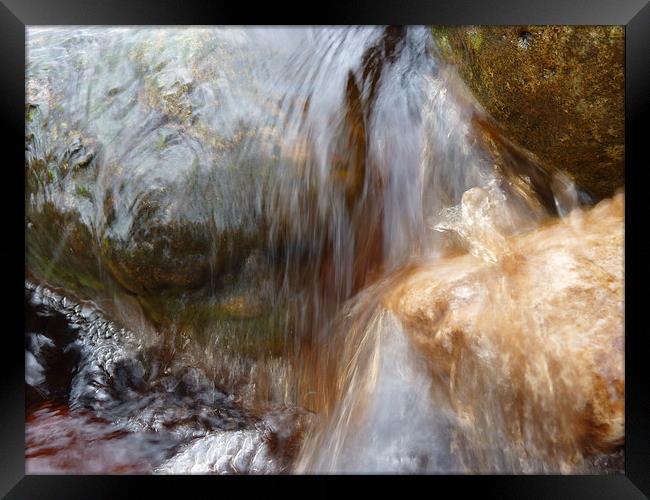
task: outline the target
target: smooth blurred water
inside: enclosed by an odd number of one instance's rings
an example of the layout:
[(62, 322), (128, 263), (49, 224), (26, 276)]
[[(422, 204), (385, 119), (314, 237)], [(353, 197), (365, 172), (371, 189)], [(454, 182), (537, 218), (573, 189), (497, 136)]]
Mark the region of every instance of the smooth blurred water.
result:
[[(502, 238), (530, 230), (579, 206), (580, 191), (568, 179), (539, 165), (534, 157), (506, 140), (465, 89), (452, 68), (441, 63), (427, 27), (220, 28), (197, 27), (175, 28), (33, 27), (27, 31), (28, 175), (28, 273), (51, 282), (54, 269), (90, 269), (80, 289), (149, 345), (165, 345), (180, 361), (170, 373), (171, 380), (194, 368), (209, 391), (254, 413), (298, 406), (318, 415), (308, 427), (296, 471), (359, 472), (457, 472), (448, 437), (449, 410), (438, 398), (424, 360), (413, 349), (397, 321), (363, 293), (416, 260), (466, 250), (489, 261)], [(270, 463), (258, 431), (222, 429), (212, 421), (193, 442), (173, 440), (174, 458), (162, 453), (148, 470), (163, 472), (279, 472), (289, 466)], [(73, 215), (90, 236), (81, 254), (72, 246), (79, 233), (68, 229), (47, 233), (49, 209)], [(129, 422), (149, 421), (167, 390), (152, 395), (150, 403), (118, 405)], [(216, 405), (212, 398), (199, 408), (179, 402), (179, 414), (190, 410), (191, 420)], [(162, 354), (153, 352), (139, 362), (145, 372), (160, 363)], [(42, 382), (43, 373), (36, 368), (27, 375), (32, 387)], [(149, 388), (168, 384), (148, 379)], [(77, 400), (73, 383), (69, 404)]]

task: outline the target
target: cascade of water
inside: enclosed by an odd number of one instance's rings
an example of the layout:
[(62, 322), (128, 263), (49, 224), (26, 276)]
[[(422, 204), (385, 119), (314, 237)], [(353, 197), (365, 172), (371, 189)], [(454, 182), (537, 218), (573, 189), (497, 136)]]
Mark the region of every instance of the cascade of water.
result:
[[(415, 352), (399, 321), (380, 304), (387, 287), (423, 259), (432, 261), (466, 252), (493, 265), (509, 247), (509, 239), (577, 209), (585, 198), (569, 180), (539, 164), (535, 157), (508, 141), (468, 93), (452, 68), (441, 63), (427, 27), (367, 27), (363, 28), (119, 28), (35, 28), (28, 31), (27, 97), (30, 108), (27, 127), (28, 204), (28, 269), (36, 277), (78, 285), (74, 292), (102, 303), (124, 293), (140, 304), (147, 327), (167, 339), (190, 360), (251, 409), (296, 404), (318, 414), (320, 421), (307, 431), (297, 471), (461, 471), (447, 430), (453, 411), (420, 355)], [(58, 211), (65, 222), (63, 235), (42, 229)], [(219, 437), (210, 451), (211, 456), (230, 442)], [(80, 243), (90, 260), (73, 251)], [(169, 463), (176, 472), (185, 459)]]

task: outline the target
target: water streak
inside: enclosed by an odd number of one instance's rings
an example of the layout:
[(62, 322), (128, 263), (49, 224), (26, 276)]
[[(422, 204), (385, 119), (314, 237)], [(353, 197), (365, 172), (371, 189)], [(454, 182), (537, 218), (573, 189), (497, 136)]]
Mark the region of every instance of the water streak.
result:
[[(68, 393), (56, 396), (72, 410), (88, 411), (128, 434), (172, 428), (157, 457), (145, 457), (147, 471), (208, 473), (343, 472), (470, 472), (483, 469), (471, 460), (484, 452), (462, 427), (463, 412), (448, 396), (449, 374), (437, 379), (431, 362), (413, 342), (403, 317), (386, 305), (386, 297), (424, 263), (450, 262), (466, 252), (486, 266), (499, 266), (517, 238), (580, 211), (589, 198), (565, 176), (510, 142), (468, 92), (453, 68), (442, 63), (427, 27), (219, 28), (147, 28), (49, 27), (28, 29), (26, 158), (27, 170), (27, 258), (29, 279), (66, 287), (68, 296), (90, 301), (124, 328), (94, 321), (73, 310), (74, 333), (68, 333), (80, 356)], [(34, 330), (27, 356), (27, 384), (43, 392), (50, 372), (39, 355), (60, 341)], [(558, 463), (513, 463), (490, 454), (498, 472), (548, 470)], [(497, 397), (476, 410), (498, 419)], [(180, 401), (170, 387), (180, 384), (191, 394)], [(67, 415), (67, 408), (51, 418), (86, 418), (84, 412)], [(504, 433), (494, 435), (495, 447), (511, 438)], [(475, 455), (458, 448), (473, 442)], [(276, 420), (277, 413), (302, 416)], [(153, 394), (143, 403), (143, 387)]]

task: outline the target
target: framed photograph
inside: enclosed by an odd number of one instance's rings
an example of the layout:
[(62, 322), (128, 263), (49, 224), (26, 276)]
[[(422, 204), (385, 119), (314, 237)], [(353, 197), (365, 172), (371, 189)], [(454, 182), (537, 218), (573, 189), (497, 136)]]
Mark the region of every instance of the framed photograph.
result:
[(0, 466), (0, 491), (9, 498), (121, 498), (137, 479), (154, 488), (173, 479), (209, 481), (216, 476), (287, 477), (390, 476), (400, 481), (424, 480), (493, 498), (648, 498), (650, 487), (646, 342), (632, 319), (641, 316), (642, 193), (645, 151), (641, 120), (648, 108), (650, 7), (640, 0), (581, 2), (367, 2), (318, 8), (319, 16), (281, 13), (275, 5), (234, 10), (198, 3), (94, 1), (51, 2), (2, 0), (0, 7), (6, 164), (12, 178), (5, 193), (7, 295)]

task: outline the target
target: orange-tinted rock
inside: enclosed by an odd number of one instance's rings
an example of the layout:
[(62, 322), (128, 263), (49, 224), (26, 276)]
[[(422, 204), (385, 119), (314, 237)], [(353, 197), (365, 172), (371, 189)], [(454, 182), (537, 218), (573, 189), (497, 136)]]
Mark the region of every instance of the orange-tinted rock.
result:
[(461, 423), (454, 445), (467, 466), (476, 471), (510, 470), (516, 472), (572, 471), (590, 454), (616, 450), (624, 441), (624, 264), (624, 218), (622, 193), (588, 211), (574, 211), (566, 219), (525, 235), (507, 238), (507, 245), (498, 248), (494, 263), (469, 254), (419, 267), (386, 296), (384, 304), (400, 318), (408, 334), (431, 361), (432, 372), (444, 387)]

